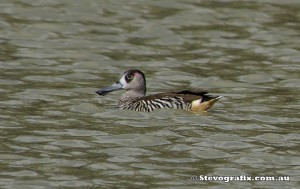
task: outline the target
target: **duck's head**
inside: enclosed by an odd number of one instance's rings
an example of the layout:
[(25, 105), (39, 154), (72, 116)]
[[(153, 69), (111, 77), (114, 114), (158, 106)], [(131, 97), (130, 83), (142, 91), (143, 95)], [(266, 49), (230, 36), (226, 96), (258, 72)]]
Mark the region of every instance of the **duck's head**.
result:
[(121, 89), (130, 90), (135, 91), (144, 95), (145, 95), (146, 91), (146, 81), (144, 73), (139, 70), (135, 69), (132, 69), (125, 71), (120, 80), (113, 84), (113, 85), (97, 90), (96, 93), (102, 96), (103, 96), (110, 92)]

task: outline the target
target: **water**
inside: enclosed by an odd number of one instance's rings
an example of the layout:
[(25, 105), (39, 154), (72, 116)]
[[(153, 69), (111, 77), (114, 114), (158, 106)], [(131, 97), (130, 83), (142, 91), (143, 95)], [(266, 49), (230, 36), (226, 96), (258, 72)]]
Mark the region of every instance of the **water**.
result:
[[(300, 179), (299, 136), (300, 85), (299, 26), (299, 1), (178, 1), (132, 1), (124, 3), (117, 1), (56, 1), (2, 0), (0, 4), (0, 129), (1, 133), (0, 156), (0, 188), (185, 188), (298, 188)], [(214, 94), (225, 96), (208, 113), (198, 114), (174, 110), (162, 110), (151, 113), (132, 112), (114, 109), (121, 92), (115, 92), (104, 97), (96, 96), (95, 90), (113, 83), (119, 78), (121, 73), (130, 68), (140, 68), (147, 76), (148, 94), (186, 89), (205, 89)], [(191, 181), (192, 175), (223, 176), (288, 176), (290, 181), (231, 181), (227, 183), (220, 181)]]

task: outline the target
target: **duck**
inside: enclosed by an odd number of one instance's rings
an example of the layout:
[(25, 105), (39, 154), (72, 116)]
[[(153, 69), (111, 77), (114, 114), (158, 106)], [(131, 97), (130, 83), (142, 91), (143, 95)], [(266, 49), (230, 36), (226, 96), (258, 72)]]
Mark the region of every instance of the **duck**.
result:
[(151, 95), (146, 96), (146, 81), (145, 74), (141, 71), (137, 69), (129, 69), (123, 73), (119, 81), (110, 86), (105, 87), (98, 90), (96, 92), (99, 96), (104, 96), (113, 91), (124, 89), (125, 91), (120, 98), (118, 104), (118, 109), (129, 110), (144, 112), (151, 112), (157, 109), (181, 109), (186, 110), (192, 112), (205, 112), (211, 108), (222, 96), (216, 96), (208, 95), (206, 91), (195, 92), (187, 90), (183, 90), (178, 92), (169, 92), (159, 93)]

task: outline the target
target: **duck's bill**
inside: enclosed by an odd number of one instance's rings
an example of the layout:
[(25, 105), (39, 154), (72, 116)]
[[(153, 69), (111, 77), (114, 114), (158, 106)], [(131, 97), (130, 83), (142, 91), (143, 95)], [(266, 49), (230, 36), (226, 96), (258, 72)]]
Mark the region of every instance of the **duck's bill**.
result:
[(102, 96), (103, 96), (109, 93), (110, 92), (117, 90), (122, 89), (123, 85), (120, 83), (118, 82), (110, 86), (106, 87), (103, 88), (96, 91), (96, 93)]

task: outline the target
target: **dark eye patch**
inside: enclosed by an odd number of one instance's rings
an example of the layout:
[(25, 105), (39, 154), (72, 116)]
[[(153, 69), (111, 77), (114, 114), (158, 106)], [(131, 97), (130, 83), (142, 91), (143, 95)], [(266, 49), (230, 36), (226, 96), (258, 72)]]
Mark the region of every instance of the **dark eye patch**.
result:
[(132, 74), (127, 74), (125, 77), (126, 82), (129, 83), (134, 77), (134, 75)]

